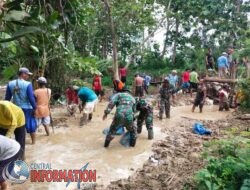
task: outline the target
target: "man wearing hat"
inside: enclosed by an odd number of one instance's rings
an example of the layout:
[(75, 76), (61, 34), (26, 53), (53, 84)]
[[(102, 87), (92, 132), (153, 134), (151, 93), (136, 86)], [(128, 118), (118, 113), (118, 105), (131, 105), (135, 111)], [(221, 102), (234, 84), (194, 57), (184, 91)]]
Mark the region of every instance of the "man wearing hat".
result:
[(172, 70), (171, 74), (169, 74), (169, 76), (164, 79), (167, 79), (169, 83), (174, 89), (174, 91), (172, 93), (173, 103), (175, 103), (175, 97), (174, 93), (177, 92), (178, 84), (178, 79), (179, 81), (178, 77), (177, 72), (176, 70)]
[(159, 108), (160, 108), (159, 116), (160, 120), (162, 120), (164, 111), (165, 111), (166, 118), (170, 118), (170, 97), (174, 92), (174, 87), (170, 84), (169, 80), (165, 78), (159, 92), (160, 96)]
[(109, 103), (104, 112), (103, 119), (104, 120), (106, 119), (108, 114), (112, 111), (112, 110), (116, 105), (116, 110), (114, 118), (109, 131), (106, 137), (104, 145), (107, 148), (112, 140), (113, 140), (117, 130), (120, 126), (124, 126), (130, 134), (130, 147), (134, 147), (136, 143), (136, 128), (134, 125), (134, 114), (136, 107), (136, 101), (135, 99), (127, 90), (123, 89), (124, 90), (119, 90), (112, 98)]
[(49, 104), (51, 96), (51, 89), (47, 88), (46, 87), (47, 82), (46, 78), (42, 77), (39, 77), (37, 81), (38, 85), (39, 88), (34, 92), (36, 98), (37, 108), (35, 111), (35, 116), (37, 124), (37, 127), (39, 127), (39, 125), (43, 125), (45, 129), (47, 136), (49, 136), (49, 131), (50, 117), (50, 113)]
[(227, 71), (229, 67), (227, 56), (227, 53), (225, 52), (224, 51), (220, 57), (219, 57), (217, 61), (218, 67), (218, 74), (219, 78), (225, 78)]
[[(6, 94), (4, 99), (10, 101), (11, 99), (13, 103), (18, 106), (23, 110), (25, 117), (25, 127), (27, 131), (31, 135), (32, 143), (34, 142), (36, 127), (36, 122), (34, 116), (34, 110), (36, 109), (36, 105), (35, 98), (33, 92), (33, 88), (31, 82), (27, 81), (32, 74), (27, 68), (23, 67), (19, 69), (18, 75), (18, 79), (10, 81), (7, 86)], [(23, 131), (24, 135), (25, 138), (25, 131)]]

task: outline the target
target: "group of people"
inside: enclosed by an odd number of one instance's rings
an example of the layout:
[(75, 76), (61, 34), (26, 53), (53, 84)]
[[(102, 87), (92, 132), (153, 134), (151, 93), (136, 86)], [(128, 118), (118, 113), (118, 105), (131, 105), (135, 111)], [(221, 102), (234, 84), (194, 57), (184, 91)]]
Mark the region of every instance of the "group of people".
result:
[[(31, 135), (32, 144), (35, 144), (36, 135), (36, 131), (39, 125), (43, 125), (47, 135), (50, 135), (49, 126), (51, 121), (50, 114), (50, 108), (49, 104), (51, 96), (51, 89), (46, 87), (47, 79), (43, 77), (39, 77), (37, 81), (38, 89), (33, 91), (32, 83), (27, 81), (32, 73), (26, 68), (20, 68), (18, 74), (18, 78), (9, 82), (6, 91), (5, 100), (0, 101), (0, 140), (1, 144), (0, 167), (0, 173), (5, 163), (17, 158), (24, 159), (25, 145), (25, 139), (26, 131)], [(137, 134), (141, 133), (144, 121), (148, 132), (148, 139), (154, 139), (153, 126), (153, 106), (144, 98), (144, 90), (147, 94), (151, 79), (149, 75), (135, 75), (134, 84), (135, 88), (134, 95), (126, 88), (127, 72), (127, 68), (123, 67), (119, 71), (119, 79), (113, 80), (114, 88), (114, 93), (110, 99), (109, 103), (104, 111), (103, 119), (104, 121), (116, 105), (116, 111), (114, 117), (104, 143), (104, 147), (108, 147), (115, 135), (118, 128), (122, 126), (126, 128), (130, 135), (130, 146), (134, 148), (137, 138)], [(162, 120), (165, 111), (166, 118), (170, 118), (170, 98), (175, 99), (175, 94), (180, 88), (184, 92), (188, 92), (192, 94), (193, 89), (197, 92), (192, 109), (193, 112), (198, 105), (201, 113), (202, 111), (206, 96), (206, 87), (204, 80), (200, 79), (194, 67), (191, 72), (188, 68), (182, 73), (181, 84), (176, 70), (174, 70), (161, 82), (162, 84), (159, 90), (159, 119)], [(70, 113), (78, 107), (83, 114), (80, 120), (80, 126), (81, 126), (92, 120), (93, 114), (99, 98), (102, 100), (103, 94), (101, 75), (97, 74), (93, 77), (92, 89), (87, 87), (69, 86), (66, 91), (67, 107)], [(219, 92), (219, 110), (229, 110), (228, 99), (228, 90), (225, 84)], [(0, 184), (2, 189), (6, 189), (6, 184), (0, 177)], [(211, 56), (206, 59), (210, 68), (212, 67), (211, 60)], [(16, 142), (10, 139), (14, 134)]]
[[(218, 75), (219, 78), (228, 78), (235, 79), (236, 77), (236, 73), (237, 61), (233, 59), (234, 48), (233, 47), (229, 47), (227, 51), (228, 52), (223, 52), (221, 56), (217, 59)], [(205, 57), (205, 63), (207, 71), (214, 71), (215, 69), (215, 63), (214, 58), (212, 54), (212, 49), (208, 47), (208, 51)]]
[[(20, 68), (18, 74), (18, 78), (9, 82), (7, 86), (6, 92), (5, 99), (0, 101), (0, 145), (1, 143), (0, 152), (0, 173), (1, 173), (5, 165), (11, 161), (17, 159), (25, 159), (25, 143), (26, 131), (31, 135), (32, 144), (35, 144), (36, 134), (36, 130), (39, 125), (43, 124), (45, 128), (46, 134), (49, 135), (50, 114), (49, 113), (49, 102), (51, 95), (51, 90), (46, 87), (47, 80), (43, 77), (39, 77), (37, 81), (38, 86), (37, 90), (33, 91), (32, 83), (28, 82), (29, 76), (33, 74), (26, 68)], [(7, 185), (0, 174), (0, 181), (1, 189), (7, 189)], [(10, 138), (14, 135), (16, 142)]]

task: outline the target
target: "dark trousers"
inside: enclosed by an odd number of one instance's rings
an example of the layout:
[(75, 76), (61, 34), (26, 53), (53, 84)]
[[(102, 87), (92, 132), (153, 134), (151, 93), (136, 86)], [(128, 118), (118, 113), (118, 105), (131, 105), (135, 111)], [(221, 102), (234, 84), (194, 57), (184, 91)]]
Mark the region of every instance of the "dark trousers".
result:
[(136, 97), (140, 97), (144, 96), (143, 90), (143, 86), (136, 86), (135, 89), (135, 95)]
[[(23, 127), (16, 128), (14, 132), (15, 136), (15, 140), (19, 143), (21, 147), (20, 152), (19, 159), (23, 160), (24, 159), (25, 147), (25, 137), (26, 135), (25, 126), (21, 126)], [(9, 129), (6, 129), (0, 128), (0, 134), (5, 136), (8, 130)]]
[(126, 76), (121, 76), (121, 80), (125, 85), (126, 81)]

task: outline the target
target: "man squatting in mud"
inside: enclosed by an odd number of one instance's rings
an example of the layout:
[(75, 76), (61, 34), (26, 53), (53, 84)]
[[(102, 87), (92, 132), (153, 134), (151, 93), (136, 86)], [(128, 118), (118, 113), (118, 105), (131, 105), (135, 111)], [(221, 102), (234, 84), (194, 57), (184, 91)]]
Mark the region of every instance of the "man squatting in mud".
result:
[(149, 140), (153, 139), (154, 135), (153, 130), (153, 107), (147, 103), (145, 99), (139, 98), (138, 100), (137, 98), (136, 109), (138, 112), (139, 110), (139, 114), (137, 118), (137, 133), (140, 134), (142, 130), (142, 127), (145, 120), (147, 131), (148, 129), (148, 138)]
[(137, 139), (136, 132), (136, 128), (134, 125), (134, 114), (136, 105), (136, 101), (132, 95), (127, 92), (123, 89), (118, 91), (118, 93), (113, 96), (104, 112), (103, 119), (104, 120), (106, 119), (108, 114), (112, 111), (115, 105), (116, 107), (116, 112), (111, 125), (108, 133), (105, 140), (104, 147), (108, 147), (111, 141), (113, 140), (117, 130), (121, 125), (125, 127), (130, 133), (130, 147), (134, 147), (136, 143), (136, 137)]

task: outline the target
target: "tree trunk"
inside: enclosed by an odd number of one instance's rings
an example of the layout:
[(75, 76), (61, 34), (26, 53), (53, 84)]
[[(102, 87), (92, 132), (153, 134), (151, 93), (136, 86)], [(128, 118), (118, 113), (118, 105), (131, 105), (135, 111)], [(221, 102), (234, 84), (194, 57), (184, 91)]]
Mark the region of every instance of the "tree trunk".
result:
[[(167, 45), (168, 33), (170, 29), (170, 25), (169, 20), (170, 22), (169, 16), (167, 16), (167, 24), (165, 38), (163, 50), (161, 54), (161, 56), (162, 60), (165, 54), (167, 49)], [(170, 0), (166, 11), (166, 14), (170, 13), (169, 12), (172, 1), (173, 0)]]
[[(144, 35), (143, 40), (138, 46), (138, 48), (141, 49), (145, 47), (145, 43), (152, 37), (162, 24), (167, 17), (163, 17), (159, 22), (157, 26), (152, 30), (153, 31), (149, 33), (151, 34), (147, 34), (149, 35), (145, 38), (145, 37)], [(131, 54), (130, 59), (126, 65), (125, 67), (128, 68), (130, 64), (134, 62), (135, 57), (136, 58), (135, 54), (136, 56), (136, 49), (135, 47)]]
[(250, 60), (247, 58), (243, 58), (243, 61), (246, 67), (247, 73), (247, 78), (250, 78)]
[(170, 27), (169, 18), (168, 16), (167, 21), (166, 34), (165, 35), (164, 46), (161, 54), (161, 58), (163, 59), (167, 49), (167, 45), (168, 35), (169, 29)]
[(108, 50), (108, 47), (107, 36), (105, 32), (105, 37), (102, 41), (102, 57), (103, 59), (107, 59), (107, 58), (108, 52), (107, 54)]
[(118, 80), (119, 79), (118, 68), (118, 64), (117, 47), (117, 39), (115, 30), (115, 26), (112, 16), (111, 12), (111, 8), (108, 0), (103, 0), (103, 1), (105, 5), (105, 9), (107, 12), (108, 20), (111, 30), (112, 42), (113, 58), (113, 75), (114, 79)]
[(179, 29), (179, 22), (178, 18), (176, 18), (176, 22), (175, 35), (174, 43), (173, 48), (172, 60), (172, 64), (174, 65), (176, 61), (176, 56), (177, 44)]

